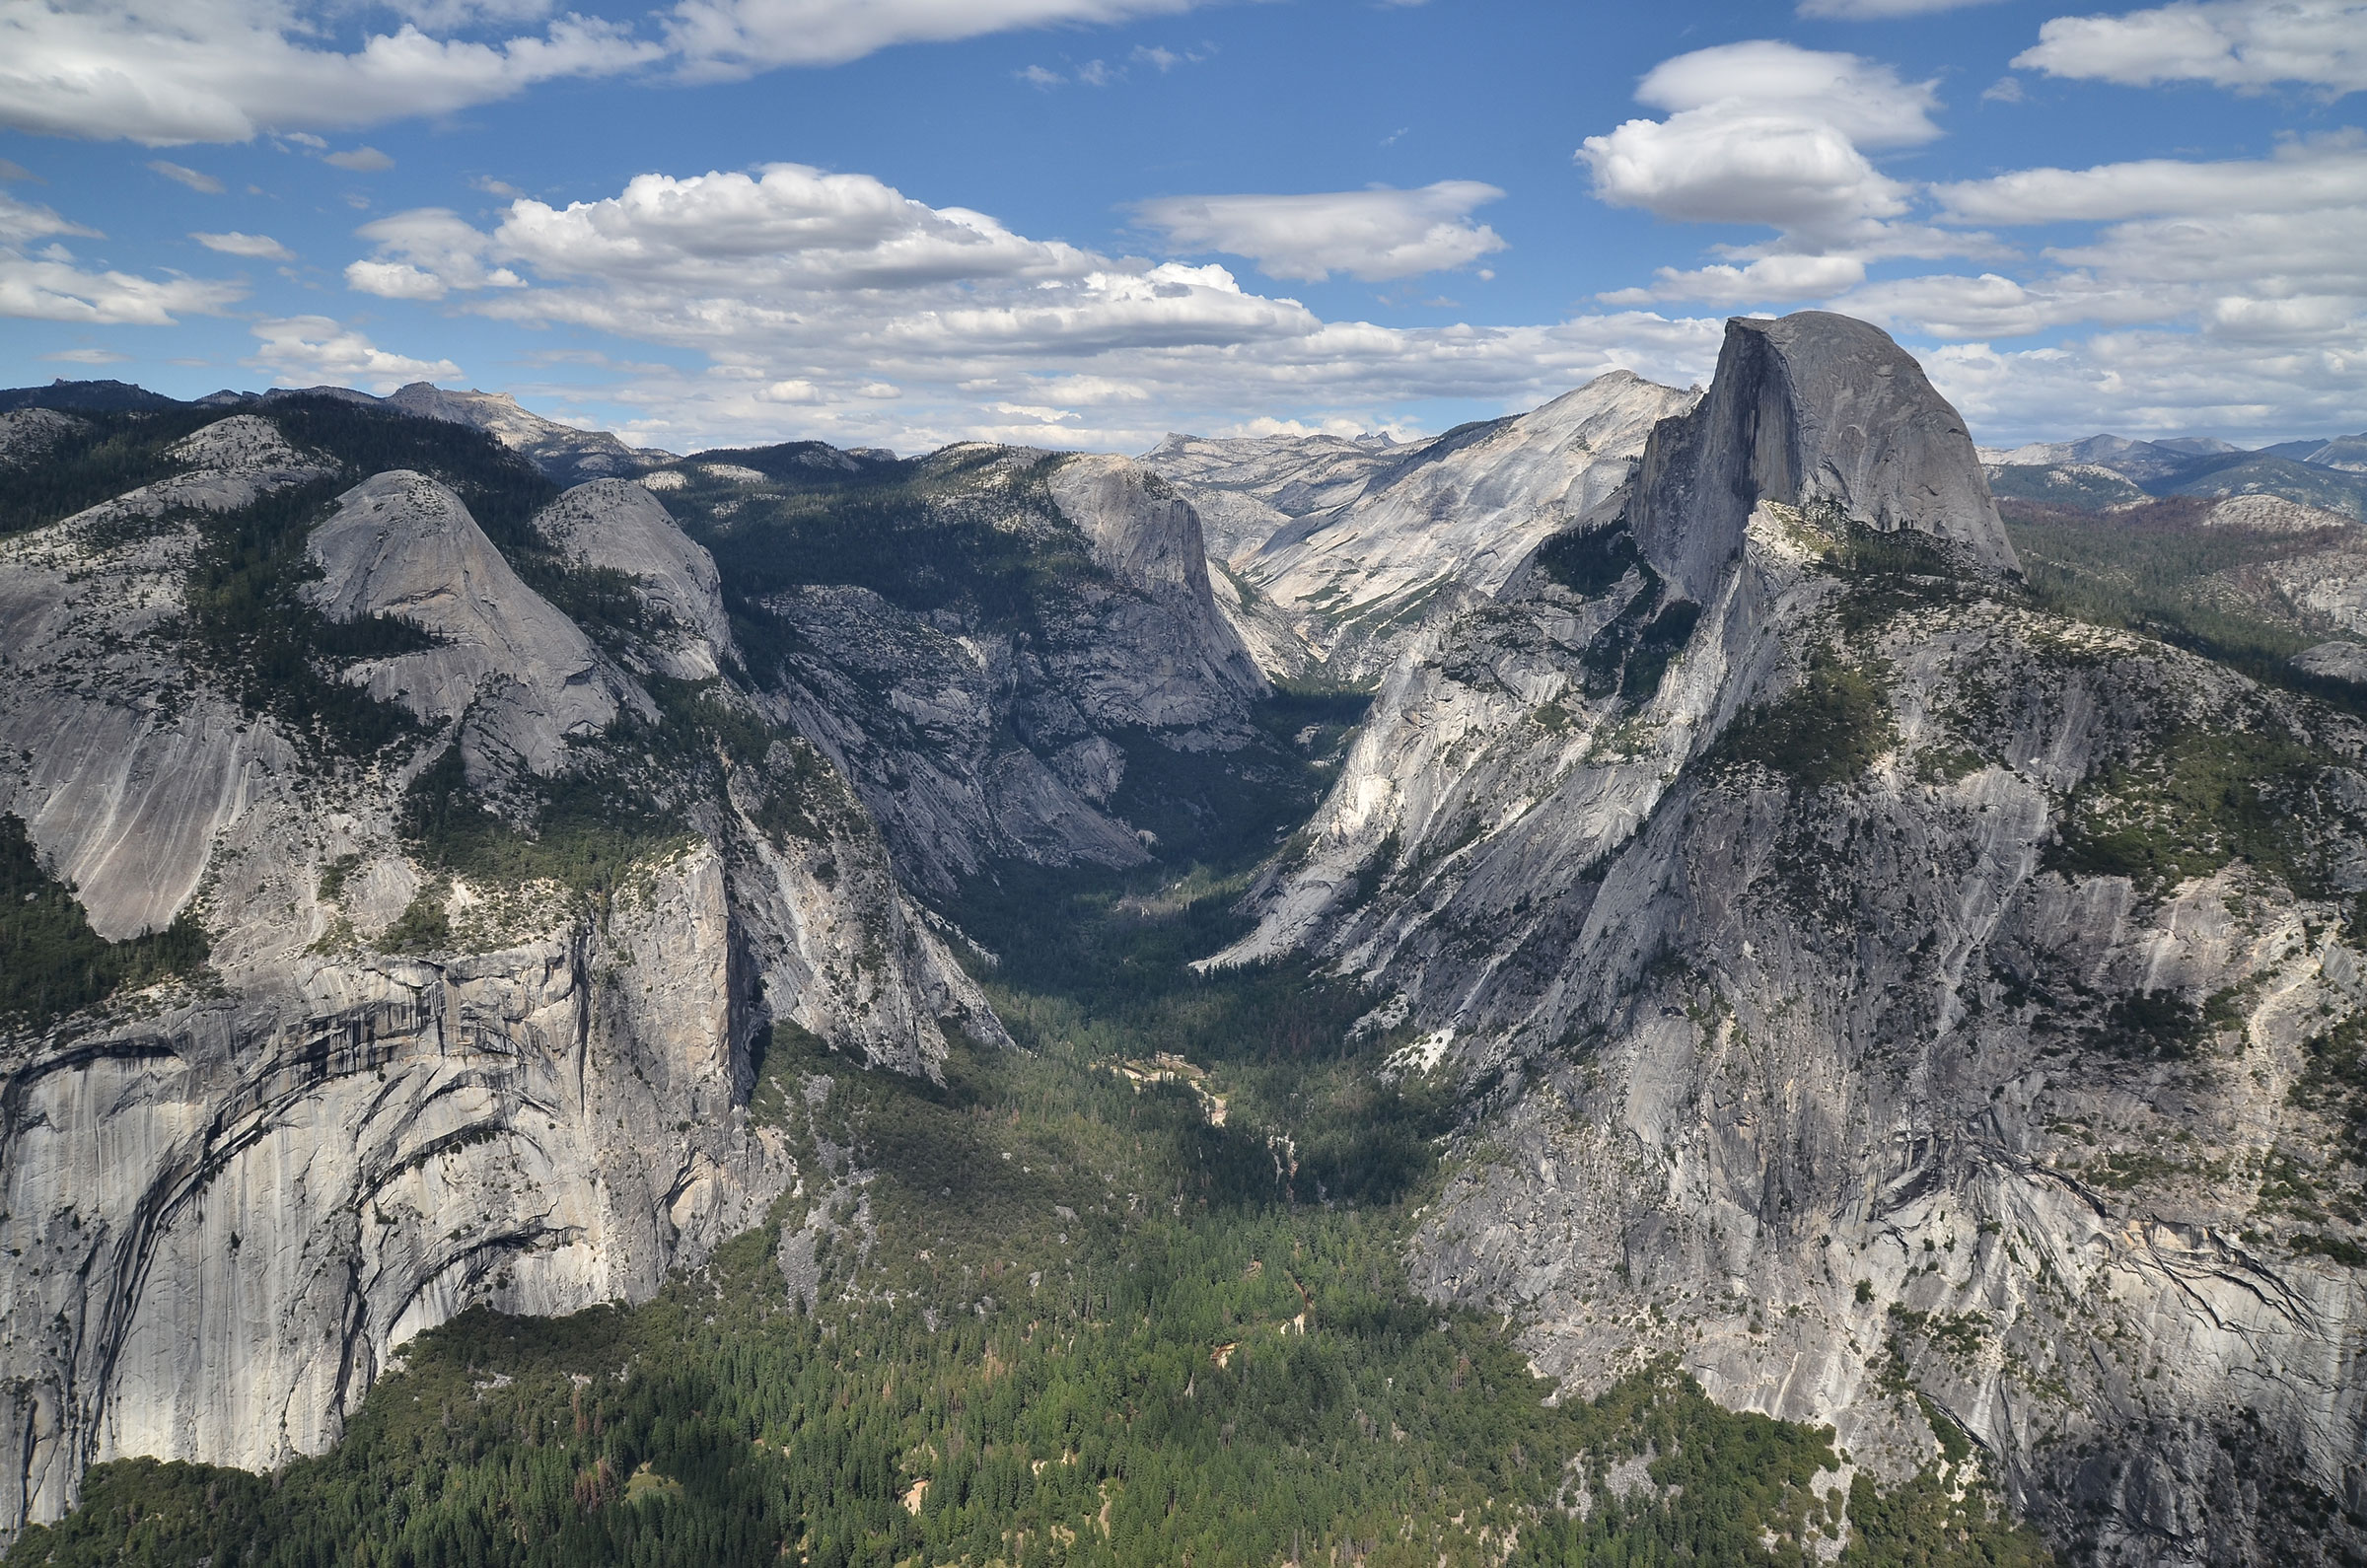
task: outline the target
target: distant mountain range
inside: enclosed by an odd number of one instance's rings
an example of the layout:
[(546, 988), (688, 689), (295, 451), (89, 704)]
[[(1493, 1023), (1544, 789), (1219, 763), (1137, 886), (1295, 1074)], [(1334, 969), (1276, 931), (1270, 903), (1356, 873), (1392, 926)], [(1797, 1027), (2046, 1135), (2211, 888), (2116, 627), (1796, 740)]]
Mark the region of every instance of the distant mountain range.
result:
[[(631, 447), (610, 432), (579, 429), (527, 411), (510, 394), (445, 390), (420, 381), (382, 397), (341, 387), (270, 390), (259, 393), (223, 390), (194, 400), (197, 405), (232, 407), (268, 404), (298, 396), (325, 396), (351, 402), (387, 406), (405, 413), (486, 431), (528, 459), (557, 483), (570, 484), (606, 477), (629, 477), (674, 460), (677, 454)], [(58, 381), (45, 387), (0, 390), (0, 413), (38, 407), (92, 411), (147, 410), (179, 406), (181, 401), (117, 380)]]
[(2001, 500), (2019, 500), (2092, 511), (2138, 504), (2150, 498), (2187, 495), (2213, 497), (2263, 495), (2367, 521), (2367, 433), (2329, 440), (2292, 441), (2251, 451), (2208, 438), (2133, 441), (2107, 434), (2065, 443), (2035, 443), (2012, 449), (1977, 449), (1992, 490)]

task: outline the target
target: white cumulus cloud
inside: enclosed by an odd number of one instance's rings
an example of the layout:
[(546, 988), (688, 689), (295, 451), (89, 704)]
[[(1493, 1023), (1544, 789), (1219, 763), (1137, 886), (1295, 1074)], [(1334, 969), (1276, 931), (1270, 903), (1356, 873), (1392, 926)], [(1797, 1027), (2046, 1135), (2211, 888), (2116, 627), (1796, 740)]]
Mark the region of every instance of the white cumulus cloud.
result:
[(251, 329), (258, 342), (257, 351), (242, 363), (271, 374), (280, 386), (331, 385), (357, 386), (383, 394), (412, 381), (455, 381), (463, 372), (450, 359), (424, 360), (379, 348), (363, 333), (323, 316), (310, 315), (257, 321)]
[(1864, 149), (1916, 145), (1937, 137), (1935, 86), (1902, 80), (1891, 66), (1846, 53), (1811, 51), (1780, 41), (1757, 40), (1699, 50), (1663, 62), (1638, 83), (1637, 100), (1668, 112), (1666, 119), (1633, 119), (1585, 142), (1576, 156), (1590, 170), (1597, 198), (1673, 220), (1764, 225), (1783, 232), (1792, 250), (1865, 254), (1890, 222), (1906, 213), (1911, 187), (1878, 170)]
[(2205, 162), (2158, 159), (2098, 166), (2078, 171), (2050, 168), (2019, 171), (1985, 179), (1939, 185), (1933, 190), (1948, 215), (1962, 221), (2004, 225), (2112, 220), (2148, 216), (2320, 211), (2367, 202), (2367, 141), (2354, 132), (2311, 141), (2287, 143), (2269, 159)]
[(991, 218), (964, 208), (928, 208), (867, 175), (827, 175), (805, 166), (780, 163), (755, 173), (715, 173), (684, 178), (659, 175), (636, 176), (616, 197), (556, 208), (536, 200), (518, 200), (485, 246), (503, 259), (529, 262), (547, 275), (753, 291), (903, 287), (973, 279), (1039, 280), (1076, 277), (1089, 268), (1086, 253), (1064, 245), (1024, 240)]
[[(0, 9), (0, 126), (45, 134), (128, 139), (152, 145), (245, 141), (266, 130), (287, 139), (456, 110), (507, 98), (539, 83), (566, 78), (726, 79), (783, 66), (836, 64), (895, 44), (952, 40), (1015, 29), (1112, 23), (1186, 10), (1200, 0), (676, 0), (626, 22), (588, 16), (539, 0), (388, 0), (398, 26), (338, 46), (336, 36), (362, 7), (339, 0), (8, 0)], [(364, 148), (328, 159), (352, 168), (382, 168)]]
[(96, 238), (102, 237), (99, 231), (71, 222), (46, 206), (18, 200), (0, 191), (0, 245), (14, 245), (35, 239), (57, 235)]
[(1906, 211), (1906, 186), (1880, 174), (1843, 132), (1830, 125), (1786, 115), (1737, 109), (1686, 111), (1665, 121), (1633, 120), (1586, 142), (1581, 155), (1593, 174), (1598, 198), (1676, 220), (1753, 224), (1813, 233), (1838, 231), (1855, 222), (1892, 217)]
[(565, 325), (705, 355), (703, 371), (639, 366), (611, 396), (647, 411), (626, 433), (666, 446), (806, 434), (843, 444), (922, 449), (955, 439), (1039, 440), (1055, 426), (1063, 443), (1139, 451), (1171, 428), (1212, 428), (1238, 421), (1245, 401), (1312, 410), (1373, 427), (1405, 401), (1450, 396), (1524, 407), (1614, 366), (1687, 382), (1705, 374), (1717, 351), (1718, 323), (1636, 311), (1605, 312), (1549, 325), (1410, 330), (1321, 319), (1299, 302), (1247, 290), (1226, 267), (1114, 256), (1020, 235), (982, 212), (918, 203), (878, 179), (783, 164), (754, 172), (637, 176), (611, 197), (562, 206), (517, 199), (487, 228), (440, 208), (394, 215), (362, 230), (373, 250), (348, 268), (348, 284), (363, 292), (424, 300), (530, 325)]
[(2359, 365), (2367, 355), (2367, 332), (2354, 325), (2338, 335), (2272, 347), (2159, 327), (2107, 331), (2064, 344), (2015, 350), (1981, 342), (1944, 346), (1921, 357), (1937, 388), (1964, 413), (1981, 439), (2003, 443), (2112, 430), (2126, 435), (2177, 435), (2212, 430), (2262, 441), (2358, 427)]
[(247, 292), (241, 285), (179, 277), (158, 280), (114, 270), (94, 273), (82, 269), (55, 248), (35, 255), (0, 247), (0, 316), (94, 324), (177, 325), (177, 313), (220, 315)]
[(489, 41), (435, 37), (410, 22), (344, 51), (318, 43), (322, 9), (292, 0), (15, 0), (0, 9), (0, 125), (37, 133), (126, 139), (152, 144), (246, 141), (262, 129), (344, 128), (448, 111), (507, 97), (542, 80), (614, 74), (663, 58), (664, 46), (609, 22), (564, 15), (538, 33)]
[(1866, 275), (1865, 262), (1853, 256), (1774, 254), (1742, 265), (1716, 264), (1692, 270), (1659, 267), (1653, 286), (1616, 291), (1601, 296), (1606, 304), (1640, 305), (1658, 302), (1692, 301), (1730, 308), (1754, 305), (1827, 299), (1860, 283)]
[(1469, 221), (1473, 209), (1503, 197), (1502, 189), (1478, 181), (1447, 180), (1409, 191), (1387, 188), (1309, 194), (1257, 194), (1167, 197), (1139, 203), (1134, 210), (1139, 222), (1163, 234), (1174, 249), (1189, 251), (1213, 250), (1255, 259), (1268, 276), (1320, 282), (1336, 270), (1372, 282), (1461, 267), (1506, 247), (1492, 228)]
[(2046, 249), (2043, 267), (2024, 277), (2011, 299), (1996, 279), (1923, 278), (1868, 286), (1842, 302), (1951, 337), (1986, 337), (2082, 321), (2183, 323), (2216, 340), (2272, 343), (2315, 331), (2337, 343), (2367, 315), (2367, 278), (2356, 258), (2367, 251), (2367, 144), (2353, 132), (2284, 146), (2268, 159), (2202, 162), (2147, 160), (2076, 170), (2035, 169), (1937, 188), (1946, 213), (1972, 222), (2096, 225), (2083, 239)]
[(1862, 146), (1877, 147), (1920, 144), (1937, 138), (1941, 131), (1929, 116), (1938, 106), (1935, 84), (1904, 82), (1891, 66), (1848, 53), (1807, 50), (1779, 40), (1754, 40), (1696, 50), (1665, 61), (1639, 80), (1636, 101), (1670, 111), (1696, 111), (1741, 107), (1757, 113), (1780, 113), (1831, 125)]
[(2058, 76), (2143, 86), (2176, 81), (2198, 81), (2240, 90), (2258, 90), (2279, 83), (2305, 83), (2338, 95), (2367, 88), (2367, 0), (2183, 0), (2179, 3), (2119, 15), (2056, 18), (2042, 26), (2039, 42), (2015, 58), (2014, 65)]
[(746, 74), (777, 66), (841, 63), (895, 44), (953, 40), (1019, 29), (1118, 22), (1188, 10), (1199, 0), (680, 0), (665, 23), (669, 44), (688, 73), (707, 76)]
[(448, 208), (422, 208), (396, 214), (365, 225), (357, 232), (379, 248), (376, 257), (357, 260), (345, 268), (348, 286), (360, 292), (395, 299), (436, 300), (455, 290), (519, 287), (522, 282), (514, 272), (485, 263), (486, 238)]
[(225, 233), (193, 233), (189, 236), (209, 250), (250, 258), (286, 260), (293, 259), (293, 252), (274, 238), (232, 231)]

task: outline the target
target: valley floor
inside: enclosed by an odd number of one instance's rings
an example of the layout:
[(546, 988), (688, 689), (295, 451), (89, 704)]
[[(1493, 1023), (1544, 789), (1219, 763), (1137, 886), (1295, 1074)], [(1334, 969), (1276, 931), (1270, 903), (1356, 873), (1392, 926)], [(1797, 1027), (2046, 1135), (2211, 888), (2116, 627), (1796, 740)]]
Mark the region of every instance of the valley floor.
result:
[(1184, 962), (1228, 935), (1238, 883), (1200, 870), (1180, 881), (1032, 879), (988, 890), (959, 913), (1002, 961), (978, 969), (1021, 1050), (953, 1046), (944, 1087), (857, 1067), (780, 1030), (759, 1061), (754, 1109), (795, 1147), (805, 1178), (766, 1220), (646, 1305), (538, 1320), (473, 1312), (413, 1341), (332, 1451), (272, 1475), (134, 1460), (93, 1469), (77, 1513), (19, 1539), (8, 1564), (1101, 1564), (2021, 1563), (2049, 1560), (2034, 1535), (1999, 1519), (1971, 1444), (1956, 1442), (1905, 1487), (1879, 1489), (1819, 1430), (1722, 1410), (1674, 1370), (1641, 1372), (1592, 1403), (1553, 1403), (1502, 1323), (1432, 1306), (1407, 1286), (1401, 1243), (1440, 1176), (1450, 1105), (1380, 1074), (1388, 1037), (1342, 1045), (1360, 1001), (1302, 970), (1271, 967), (1201, 980)]

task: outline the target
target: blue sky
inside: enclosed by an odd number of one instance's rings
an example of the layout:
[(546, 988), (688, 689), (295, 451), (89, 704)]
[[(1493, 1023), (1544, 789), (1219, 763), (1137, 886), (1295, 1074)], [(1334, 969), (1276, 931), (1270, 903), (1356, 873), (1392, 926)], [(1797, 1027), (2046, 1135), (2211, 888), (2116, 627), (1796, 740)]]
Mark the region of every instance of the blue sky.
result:
[(802, 436), (913, 450), (964, 437), (1140, 451), (1166, 430), (1428, 429), (1532, 405), (1614, 365), (1680, 384), (1707, 376), (1725, 315), (1827, 307), (1877, 320), (1918, 353), (1984, 442), (2115, 432), (2264, 441), (2367, 426), (2367, 0), (2213, 0), (2088, 13), (2017, 0), (1601, 5), (1515, 0), (705, 0), (565, 6), (534, 0), (0, 0), (0, 381), (113, 375), (186, 396), (224, 386), (436, 383), (512, 392), (531, 408), (677, 449)]

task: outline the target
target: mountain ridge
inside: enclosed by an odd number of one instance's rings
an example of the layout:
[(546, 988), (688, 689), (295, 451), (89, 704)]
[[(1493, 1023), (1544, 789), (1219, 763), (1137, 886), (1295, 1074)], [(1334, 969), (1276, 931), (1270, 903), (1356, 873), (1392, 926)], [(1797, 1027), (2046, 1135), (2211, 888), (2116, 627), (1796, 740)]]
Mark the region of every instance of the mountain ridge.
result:
[[(516, 1407), (482, 1311), (559, 1316), (618, 1298), (855, 1368), (1068, 1356), (1133, 1320), (1137, 1287), (1153, 1362), (1122, 1364), (1164, 1428), (1232, 1452), (1232, 1404), (1269, 1366), (1333, 1390), (1321, 1444), (1426, 1462), (1474, 1367), (1504, 1390), (1439, 1461), (1486, 1452), (1493, 1479), (1435, 1473), (1419, 1560), (1552, 1561), (1565, 1535), (1710, 1529), (1732, 1477), (1659, 1426), (1570, 1428), (1533, 1420), (1548, 1386), (1572, 1410), (1690, 1412), (1687, 1443), (1801, 1444), (1734, 1548), (2039, 1561), (1987, 1500), (2007, 1498), (2070, 1561), (2332, 1561), (2367, 1545), (2357, 1465), (2367, 1406), (2345, 1372), (2367, 1310), (2367, 708), (2326, 627), (2367, 634), (2342, 522), (2262, 493), (2156, 497), (2122, 513), (1998, 507), (1983, 456), (1918, 368), (1885, 333), (1821, 312), (1734, 322), (1704, 393), (1610, 376), (1527, 413), (1416, 443), (1172, 438), (1141, 460), (959, 444), (913, 460), (815, 443), (733, 449), (562, 486), (505, 432), (371, 399), (302, 395), (0, 412), (0, 812), (25, 822), (34, 909), (150, 942), (124, 991), (0, 1027), (0, 1504), (15, 1523), (66, 1517), (87, 1472), (106, 1497), (27, 1551), (134, 1519), (141, 1453), (304, 1475), (416, 1385), (393, 1369), (465, 1353), (470, 1442), (536, 1470), (570, 1529), (711, 1517), (717, 1473), (662, 1437), (598, 1430), (651, 1385), (612, 1367)], [(1035, 1455), (878, 1372), (825, 1401), (901, 1444), (835, 1484), (869, 1522), (821, 1548), (942, 1553), (971, 1463), (1033, 1483), (1060, 1531), (1174, 1546), (1178, 1506), (1135, 1511), (1089, 1421)], [(816, 1453), (814, 1433), (742, 1428), (669, 1383), (662, 1425), (719, 1453)], [(1429, 1393), (1354, 1387), (1341, 1347), (1454, 1344)], [(1136, 1244), (1222, 1257), (1212, 1316), (1185, 1272), (1144, 1282)], [(1281, 677), (1378, 677), (1371, 706)], [(733, 1505), (759, 1561), (799, 1537)], [(1069, 1248), (1113, 1221), (1105, 1278)], [(1327, 1549), (1360, 1546), (1375, 1522), (1327, 1523)]]

